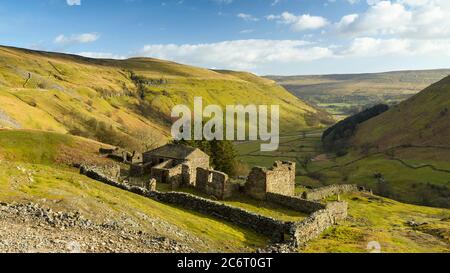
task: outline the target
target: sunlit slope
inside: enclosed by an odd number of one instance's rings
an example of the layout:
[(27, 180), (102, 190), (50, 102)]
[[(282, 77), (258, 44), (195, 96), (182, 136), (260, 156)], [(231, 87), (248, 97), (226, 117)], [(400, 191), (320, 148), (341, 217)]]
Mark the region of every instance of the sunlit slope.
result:
[(71, 55), (33, 51), (7, 47), (0, 47), (0, 126), (11, 128), (29, 128), (75, 134), (116, 145), (126, 146), (138, 149), (146, 139), (151, 138), (165, 142), (169, 137), (170, 113), (173, 106), (179, 104), (191, 105), (196, 96), (202, 97), (205, 104), (217, 104), (223, 106), (230, 104), (280, 104), (281, 114), (281, 127), (283, 131), (320, 126), (329, 121), (329, 117), (298, 99), (273, 82), (247, 73), (215, 71), (149, 58), (136, 58), (125, 60), (100, 60)]
[(250, 230), (241, 228), (235, 225), (191, 211), (157, 202), (101, 183), (80, 175), (78, 169), (69, 166), (72, 164), (89, 162), (97, 164), (112, 164), (106, 159), (101, 157), (98, 152), (98, 148), (105, 145), (88, 139), (62, 134), (39, 131), (19, 130), (0, 130), (0, 202), (11, 202), (24, 203), (33, 202), (56, 211), (74, 212), (79, 211), (83, 216), (100, 223), (115, 223), (120, 227), (140, 230), (155, 236), (164, 236), (188, 244), (198, 251), (243, 252), (252, 251), (265, 245), (268, 239)]
[(361, 124), (352, 140), (352, 149), (348, 155), (338, 160), (341, 166), (332, 170), (341, 172), (342, 177), (354, 183), (367, 185), (385, 196), (408, 202), (450, 208), (450, 112), (450, 76), (432, 85), (413, 97), (392, 108), (388, 111)]
[(362, 124), (358, 130), (354, 140), (356, 145), (360, 145), (367, 143), (378, 146), (382, 149), (401, 145), (440, 146), (450, 146), (450, 77), (448, 77), (432, 85), (413, 97), (382, 114)]
[(374, 251), (379, 251), (385, 253), (450, 253), (450, 210), (425, 207), (400, 203), (386, 198), (357, 193), (349, 195), (341, 196), (341, 198), (349, 203), (349, 218), (338, 225), (327, 230), (318, 239), (311, 241), (303, 252), (333, 252), (344, 253), (349, 252), (366, 253)]

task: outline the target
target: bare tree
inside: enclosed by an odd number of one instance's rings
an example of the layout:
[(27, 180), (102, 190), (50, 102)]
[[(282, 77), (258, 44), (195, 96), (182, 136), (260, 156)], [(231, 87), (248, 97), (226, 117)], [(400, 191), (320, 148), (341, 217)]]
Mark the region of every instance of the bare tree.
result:
[(147, 151), (152, 150), (158, 147), (159, 145), (159, 137), (157, 137), (155, 133), (147, 129), (138, 129), (134, 134), (135, 137), (139, 143), (140, 146), (142, 151)]

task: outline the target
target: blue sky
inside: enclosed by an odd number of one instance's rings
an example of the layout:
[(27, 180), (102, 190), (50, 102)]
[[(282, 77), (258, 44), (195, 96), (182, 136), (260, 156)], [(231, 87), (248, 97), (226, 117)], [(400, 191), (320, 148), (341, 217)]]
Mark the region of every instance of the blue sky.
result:
[(373, 72), (396, 70), (444, 68), (450, 67), (450, 1), (444, 0), (211, 0), (0, 0), (0, 44), (44, 50), (74, 53), (92, 57), (125, 58), (136, 56), (156, 57), (208, 68), (218, 68), (250, 71), (261, 75), (270, 74), (286, 75)]

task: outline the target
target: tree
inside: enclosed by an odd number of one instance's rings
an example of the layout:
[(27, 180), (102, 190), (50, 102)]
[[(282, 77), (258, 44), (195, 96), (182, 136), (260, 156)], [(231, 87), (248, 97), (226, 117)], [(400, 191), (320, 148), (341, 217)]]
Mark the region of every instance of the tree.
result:
[(235, 167), (237, 166), (236, 153), (233, 146), (232, 142), (224, 140), (214, 140), (210, 141), (204, 140), (181, 140), (179, 141), (173, 141), (174, 144), (182, 144), (197, 148), (198, 148), (210, 156), (212, 166), (217, 170), (226, 173), (230, 175), (235, 175)]
[(137, 140), (139, 143), (142, 152), (153, 150), (159, 146), (159, 142), (157, 137), (149, 130), (144, 129), (140, 129), (136, 131), (134, 135)]
[(307, 173), (308, 171), (308, 167), (310, 163), (311, 163), (313, 158), (310, 154), (306, 155), (303, 159), (302, 157), (299, 161), (300, 165), (304, 168)]
[(229, 141), (220, 141), (214, 140), (210, 142), (210, 147), (212, 159), (212, 163), (215, 168), (216, 169), (231, 175), (234, 175), (235, 170), (235, 166), (237, 165), (236, 157), (236, 153), (234, 149), (233, 144)]
[(365, 110), (344, 120), (329, 128), (323, 133), (322, 140), (325, 149), (329, 151), (337, 151), (347, 149), (350, 140), (356, 132), (358, 125), (385, 112), (390, 109), (388, 105), (381, 104)]

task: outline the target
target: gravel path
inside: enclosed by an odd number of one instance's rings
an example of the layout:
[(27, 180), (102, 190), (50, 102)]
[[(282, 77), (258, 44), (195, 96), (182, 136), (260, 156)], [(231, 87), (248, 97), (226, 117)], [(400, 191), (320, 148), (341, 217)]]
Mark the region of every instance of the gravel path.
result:
[(78, 213), (53, 212), (52, 210), (43, 208), (36, 204), (4, 204), (0, 205), (0, 253), (32, 253), (36, 252), (43, 253), (107, 253), (111, 252), (126, 253), (161, 253), (194, 252), (195, 250), (186, 245), (164, 237), (152, 236), (141, 231), (125, 230), (109, 224), (97, 224), (83, 217)]

